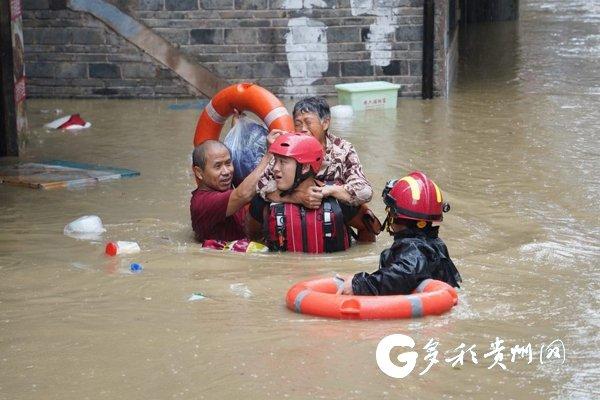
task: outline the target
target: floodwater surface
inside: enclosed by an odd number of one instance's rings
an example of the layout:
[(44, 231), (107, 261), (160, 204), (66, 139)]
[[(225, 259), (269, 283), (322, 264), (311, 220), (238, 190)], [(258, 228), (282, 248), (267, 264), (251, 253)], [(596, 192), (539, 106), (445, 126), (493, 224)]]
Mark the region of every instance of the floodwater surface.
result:
[[(356, 246), (344, 254), (313, 256), (281, 254), (242, 255), (203, 250), (193, 239), (189, 218), (189, 198), (194, 185), (190, 170), (191, 141), (198, 114), (197, 110), (171, 111), (167, 101), (100, 101), (32, 100), (28, 102), (30, 129), (21, 160), (64, 159), (140, 170), (141, 177), (105, 182), (89, 188), (44, 191), (0, 185), (0, 399), (133, 399), (200, 398), (449, 399), (590, 399), (600, 397), (599, 308), (600, 166), (600, 9), (595, 1), (529, 1), (521, 2), (521, 21), (467, 26), (462, 32), (460, 65), (455, 87), (449, 99), (400, 99), (397, 110), (357, 113), (352, 120), (334, 122), (333, 131), (354, 143), (375, 192), (372, 209), (383, 218), (380, 194), (386, 181), (420, 168), (436, 181), (453, 207), (440, 231), (464, 279), (458, 306), (444, 316), (394, 321), (337, 321), (295, 314), (285, 308), (284, 296), (291, 284), (309, 277), (376, 270), (379, 253), (391, 244), (391, 238), (383, 233), (376, 244)], [(375, 351), (380, 339), (397, 332), (413, 338), (418, 356), (416, 367), (404, 380), (388, 377), (376, 366)], [(64, 225), (82, 215), (100, 215), (107, 230), (100, 241), (75, 240), (62, 234)], [(94, 126), (78, 133), (45, 131), (42, 125), (55, 117), (55, 108), (67, 113), (78, 112)], [(138, 255), (110, 258), (102, 253), (107, 240), (135, 240), (143, 249)], [(476, 363), (468, 351), (463, 366), (450, 364), (464, 342), (465, 350), (475, 344)], [(141, 274), (127, 273), (130, 261), (144, 265)], [(208, 299), (192, 302), (186, 301), (193, 292), (203, 292)], [(510, 353), (518, 346), (531, 346), (531, 355)], [(500, 351), (493, 353), (497, 337)]]

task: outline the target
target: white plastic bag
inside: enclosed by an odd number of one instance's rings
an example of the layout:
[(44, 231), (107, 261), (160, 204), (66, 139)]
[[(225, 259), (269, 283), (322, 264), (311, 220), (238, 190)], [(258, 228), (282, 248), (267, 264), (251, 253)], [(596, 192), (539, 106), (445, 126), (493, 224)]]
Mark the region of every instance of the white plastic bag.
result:
[(103, 225), (101, 219), (95, 215), (83, 216), (73, 221), (65, 226), (63, 232), (65, 235), (73, 238), (85, 240), (92, 240), (99, 239), (106, 230)]
[(257, 123), (248, 117), (241, 115), (235, 125), (228, 133), (225, 138), (224, 143), (230, 150), (234, 169), (234, 175), (233, 182), (237, 187), (256, 167), (267, 150), (266, 137), (269, 131), (264, 126)]

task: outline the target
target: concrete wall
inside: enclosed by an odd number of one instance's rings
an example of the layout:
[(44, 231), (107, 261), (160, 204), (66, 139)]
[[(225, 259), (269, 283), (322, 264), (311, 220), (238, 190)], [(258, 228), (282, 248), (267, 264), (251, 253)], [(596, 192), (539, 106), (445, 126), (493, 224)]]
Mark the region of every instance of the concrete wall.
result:
[[(255, 81), (278, 94), (296, 97), (305, 94), (335, 94), (334, 84), (381, 79), (402, 84), (401, 96), (419, 96), (421, 92), (422, 36), (423, 0), (112, 0), (113, 4), (176, 46), (184, 54), (230, 82)], [(24, 0), (24, 27), (29, 95), (33, 97), (179, 97), (191, 95), (190, 87), (173, 73), (89, 15), (67, 10), (65, 0)], [(440, 20), (436, 33), (436, 94), (445, 94), (447, 47), (443, 33), (445, 22)], [(448, 0), (436, 1), (436, 13), (443, 19), (447, 11)]]

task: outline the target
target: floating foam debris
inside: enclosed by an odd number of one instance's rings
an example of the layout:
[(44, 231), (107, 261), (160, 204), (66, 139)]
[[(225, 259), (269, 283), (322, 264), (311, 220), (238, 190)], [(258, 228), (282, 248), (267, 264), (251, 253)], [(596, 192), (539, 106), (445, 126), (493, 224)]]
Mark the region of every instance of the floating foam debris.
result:
[(246, 284), (242, 283), (236, 283), (230, 285), (230, 290), (236, 295), (245, 298), (249, 298), (253, 296), (253, 295), (252, 291), (248, 288)]
[(531, 243), (522, 245), (520, 249), (521, 252), (532, 257), (534, 261), (538, 263), (543, 262), (549, 262), (554, 263), (568, 261), (573, 255), (569, 248), (562, 244), (548, 241), (547, 242)]
[(202, 292), (195, 292), (188, 298), (188, 302), (199, 301), (207, 298), (206, 297)]

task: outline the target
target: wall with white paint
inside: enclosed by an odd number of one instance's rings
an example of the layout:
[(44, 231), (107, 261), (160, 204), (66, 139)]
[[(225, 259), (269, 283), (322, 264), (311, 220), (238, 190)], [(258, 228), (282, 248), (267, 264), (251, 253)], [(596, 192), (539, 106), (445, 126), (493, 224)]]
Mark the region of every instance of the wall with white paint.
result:
[[(333, 95), (337, 83), (383, 80), (401, 84), (400, 96), (421, 96), (423, 0), (121, 0), (113, 3), (172, 44), (183, 54), (230, 82), (254, 81), (283, 96), (297, 97), (308, 94)], [(65, 9), (62, 0), (23, 0), (27, 69), (32, 71), (29, 84), (32, 93), (37, 96), (78, 97), (104, 96), (109, 97), (159, 97), (192, 95), (187, 87), (164, 67), (87, 15)], [(436, 65), (436, 89), (444, 87), (446, 64)], [(436, 42), (443, 48), (444, 38), (436, 35)], [(446, 8), (448, 0), (440, 0), (435, 3)], [(72, 76), (76, 85), (69, 82)], [(442, 50), (439, 57), (446, 57)]]
[[(329, 62), (328, 57), (326, 25), (322, 22), (304, 16), (288, 19), (288, 32), (285, 36), (286, 41), (285, 50), (291, 79), (287, 80), (283, 89), (283, 94), (290, 95), (309, 95), (315, 93), (313, 83), (323, 76), (328, 69)], [(283, 3), (283, 7), (288, 10), (295, 10), (310, 9), (314, 6), (319, 7), (328, 7), (324, 0), (288, 0)]]

